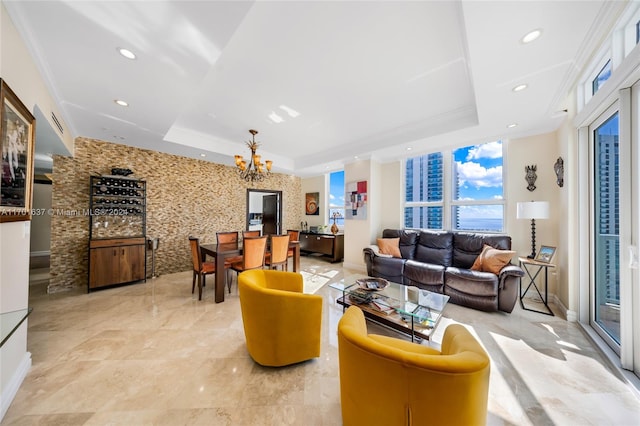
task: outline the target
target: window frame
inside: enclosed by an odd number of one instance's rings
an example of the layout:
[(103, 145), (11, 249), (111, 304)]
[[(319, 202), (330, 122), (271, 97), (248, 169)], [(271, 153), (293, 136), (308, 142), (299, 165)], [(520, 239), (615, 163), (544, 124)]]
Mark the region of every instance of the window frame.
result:
[[(448, 230), (456, 232), (481, 232), (479, 231), (464, 229), (455, 229), (453, 222), (453, 213), (454, 207), (461, 206), (502, 205), (502, 229), (498, 231), (481, 231), (487, 233), (503, 234), (506, 229), (506, 208), (507, 202), (505, 197), (506, 185), (506, 158), (505, 154), (506, 148), (506, 142), (503, 138), (495, 141), (484, 142), (473, 145), (466, 145), (451, 149), (424, 153), (418, 156), (404, 158), (402, 170), (403, 188), (402, 225), (407, 229), (419, 229), (407, 226), (405, 213), (407, 208), (424, 207), (442, 207), (442, 228), (423, 228), (421, 229), (444, 230)], [(502, 198), (496, 199), (462, 200), (455, 200), (453, 196), (455, 186), (457, 185), (453, 164), (455, 160), (454, 155), (455, 150), (471, 146), (478, 146), (497, 141), (501, 142), (502, 158)], [(443, 192), (442, 200), (438, 201), (415, 201), (407, 202), (406, 186), (407, 168), (408, 160), (422, 157), (439, 152), (443, 158), (442, 179), (443, 183), (442, 194)]]

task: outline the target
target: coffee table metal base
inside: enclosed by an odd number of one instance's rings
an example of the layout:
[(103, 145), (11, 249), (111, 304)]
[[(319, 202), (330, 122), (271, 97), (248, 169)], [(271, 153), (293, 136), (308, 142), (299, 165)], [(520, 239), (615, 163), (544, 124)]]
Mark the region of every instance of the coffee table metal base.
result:
[(352, 303), (348, 300), (348, 296), (342, 296), (336, 300), (337, 303), (343, 306), (343, 311), (350, 306), (358, 306), (362, 311), (367, 319), (411, 337), (411, 341), (419, 342), (423, 340), (429, 340), (429, 334), (425, 334), (416, 329), (413, 316), (410, 321), (403, 321), (399, 313), (385, 314), (369, 307), (369, 306)]

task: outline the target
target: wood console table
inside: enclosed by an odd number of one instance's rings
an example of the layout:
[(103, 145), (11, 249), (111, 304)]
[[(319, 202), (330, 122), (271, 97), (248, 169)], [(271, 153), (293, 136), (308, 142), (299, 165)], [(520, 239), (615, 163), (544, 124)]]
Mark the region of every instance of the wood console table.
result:
[(300, 247), (301, 252), (310, 253), (318, 253), (329, 257), (330, 262), (338, 262), (343, 260), (344, 254), (344, 234), (316, 233), (301, 231), (299, 235)]

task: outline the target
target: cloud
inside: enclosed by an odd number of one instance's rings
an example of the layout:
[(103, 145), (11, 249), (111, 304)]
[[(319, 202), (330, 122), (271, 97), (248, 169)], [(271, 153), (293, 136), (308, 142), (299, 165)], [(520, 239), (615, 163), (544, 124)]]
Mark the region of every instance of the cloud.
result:
[(474, 159), (487, 158), (493, 159), (502, 157), (502, 142), (496, 141), (474, 146), (474, 147), (468, 150), (467, 161)]
[(460, 186), (467, 184), (476, 188), (487, 187), (501, 187), (503, 183), (502, 166), (487, 168), (475, 162), (456, 162), (456, 165), (458, 176)]

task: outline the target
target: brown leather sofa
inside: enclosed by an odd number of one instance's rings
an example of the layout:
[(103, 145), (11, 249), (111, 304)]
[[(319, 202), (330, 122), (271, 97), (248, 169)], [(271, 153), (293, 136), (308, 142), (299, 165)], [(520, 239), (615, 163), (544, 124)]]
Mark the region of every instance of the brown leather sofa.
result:
[(513, 310), (518, 297), (519, 280), (525, 272), (517, 265), (509, 264), (503, 267), (497, 275), (490, 272), (475, 271), (470, 269), (477, 257), (482, 251), (485, 244), (501, 250), (511, 250), (511, 238), (505, 235), (421, 230), (406, 230), (384, 229), (382, 238), (398, 238), (402, 258), (380, 256), (373, 248), (369, 247), (363, 249), (368, 276), (385, 278), (391, 281), (449, 295), (450, 302), (485, 311), (503, 311), (509, 313)]

